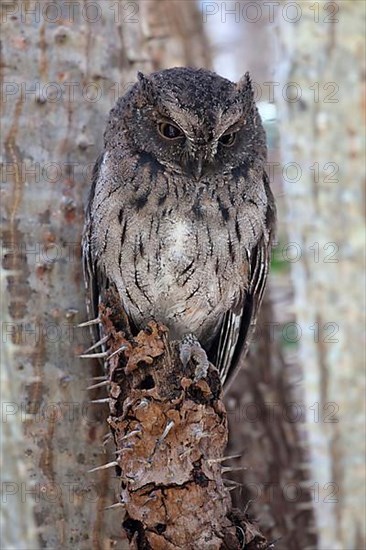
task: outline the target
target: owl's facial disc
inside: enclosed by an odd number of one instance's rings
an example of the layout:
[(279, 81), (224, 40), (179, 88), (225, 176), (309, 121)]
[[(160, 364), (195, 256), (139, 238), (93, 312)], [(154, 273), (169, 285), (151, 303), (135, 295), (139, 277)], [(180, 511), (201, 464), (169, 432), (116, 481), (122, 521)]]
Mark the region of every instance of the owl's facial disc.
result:
[(165, 147), (169, 147), (182, 171), (188, 174), (197, 181), (214, 170), (218, 161), (217, 157), (220, 152), (220, 157), (237, 143), (238, 135), (245, 123), (242, 118), (233, 123), (231, 118), (229, 126), (220, 116), (211, 115), (211, 125), (207, 120), (203, 120), (198, 117), (186, 116), (185, 120), (175, 120), (174, 113), (166, 112), (158, 116), (154, 112), (154, 117), (157, 134)]
[(247, 74), (237, 85), (209, 71), (181, 68), (183, 69), (170, 69), (147, 76), (139, 75), (139, 81), (126, 101), (125, 135), (134, 151), (150, 153), (168, 172), (183, 174), (192, 180), (211, 180), (230, 173), (233, 169), (250, 162), (259, 155), (264, 158), (266, 153), (265, 134), (255, 107), (249, 76)]

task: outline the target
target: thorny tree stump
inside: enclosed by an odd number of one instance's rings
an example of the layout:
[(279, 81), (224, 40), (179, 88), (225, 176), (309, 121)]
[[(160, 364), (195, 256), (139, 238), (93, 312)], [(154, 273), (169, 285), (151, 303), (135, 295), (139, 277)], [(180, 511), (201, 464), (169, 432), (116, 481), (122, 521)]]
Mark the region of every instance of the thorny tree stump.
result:
[(111, 355), (123, 346), (125, 350), (108, 357), (110, 412), (109, 422), (117, 449), (115, 465), (121, 480), (121, 508), (125, 513), (123, 526), (128, 536), (131, 549), (175, 550), (180, 549), (211, 550), (262, 549), (269, 548), (265, 539), (249, 521), (245, 515), (231, 510), (231, 499), (222, 477), (225, 470), (223, 456), (228, 437), (227, 419), (218, 372), (211, 365), (205, 380), (194, 381), (194, 363), (184, 368), (179, 358), (179, 342), (168, 342), (168, 329), (161, 324), (151, 323), (134, 338), (113, 291), (108, 291), (100, 310), (100, 316), (108, 341), (108, 351)]

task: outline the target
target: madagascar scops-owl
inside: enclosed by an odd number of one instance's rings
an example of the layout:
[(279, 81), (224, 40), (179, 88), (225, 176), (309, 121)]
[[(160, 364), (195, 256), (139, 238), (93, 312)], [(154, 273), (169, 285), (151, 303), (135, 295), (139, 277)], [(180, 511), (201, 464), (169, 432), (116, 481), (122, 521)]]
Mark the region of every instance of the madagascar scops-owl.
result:
[(260, 116), (255, 105), (250, 78), (247, 73), (237, 84), (205, 69), (175, 68), (138, 76), (138, 81), (117, 103), (110, 114), (104, 136), (105, 147), (95, 166), (84, 231), (83, 248), (87, 280), (92, 291), (94, 308), (98, 308), (98, 296), (104, 288), (113, 283), (132, 326), (139, 330), (153, 319), (167, 325), (171, 339), (183, 340), (183, 346), (201, 347), (218, 369), (223, 384), (232, 379), (239, 358), (246, 349), (249, 336), (254, 325), (266, 282), (275, 214), (274, 201), (265, 169), (266, 155), (266, 139)]

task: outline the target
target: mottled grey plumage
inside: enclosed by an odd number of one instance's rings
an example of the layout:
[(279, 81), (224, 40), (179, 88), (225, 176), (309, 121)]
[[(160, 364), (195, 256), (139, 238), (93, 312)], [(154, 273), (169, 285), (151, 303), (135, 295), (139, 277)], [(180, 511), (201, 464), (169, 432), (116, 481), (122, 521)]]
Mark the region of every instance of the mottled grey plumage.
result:
[(139, 73), (139, 80), (111, 111), (105, 134), (105, 150), (96, 163), (86, 219), (83, 247), (87, 279), (93, 294), (93, 304), (97, 308), (98, 294), (112, 281), (117, 288), (124, 309), (135, 327), (139, 330), (152, 318), (167, 324), (172, 339), (194, 334), (218, 368), (223, 382), (231, 378), (241, 353), (246, 347), (250, 327), (254, 324), (266, 281), (275, 211), (273, 198), (264, 168), (266, 157), (265, 133), (253, 99), (253, 94), (248, 73), (237, 85), (204, 69), (175, 68), (144, 76)]

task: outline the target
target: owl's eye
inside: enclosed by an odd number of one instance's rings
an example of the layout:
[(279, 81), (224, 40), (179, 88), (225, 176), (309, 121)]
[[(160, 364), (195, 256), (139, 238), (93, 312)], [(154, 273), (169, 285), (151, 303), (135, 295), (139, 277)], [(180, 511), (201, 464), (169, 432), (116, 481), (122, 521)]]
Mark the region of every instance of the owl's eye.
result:
[(180, 129), (180, 128), (170, 123), (166, 122), (160, 122), (158, 125), (158, 130), (161, 136), (167, 139), (172, 140), (179, 138), (184, 136), (183, 132)]
[(232, 133), (227, 133), (222, 135), (219, 139), (219, 142), (223, 145), (227, 147), (228, 147), (232, 146), (235, 142), (236, 140), (237, 132), (230, 132)]

